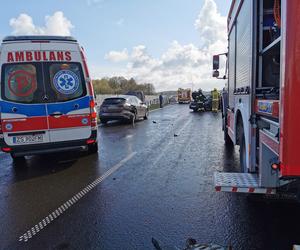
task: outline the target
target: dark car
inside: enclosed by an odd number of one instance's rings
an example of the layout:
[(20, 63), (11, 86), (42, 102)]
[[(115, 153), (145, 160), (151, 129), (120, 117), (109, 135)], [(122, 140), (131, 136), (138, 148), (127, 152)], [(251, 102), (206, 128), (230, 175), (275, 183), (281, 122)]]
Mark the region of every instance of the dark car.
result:
[(133, 122), (140, 119), (148, 119), (148, 109), (147, 105), (138, 98), (134, 96), (128, 95), (121, 95), (114, 97), (106, 98), (100, 107), (99, 115), (101, 122), (105, 124), (109, 121), (114, 120), (123, 120)]
[(128, 95), (135, 96), (141, 100), (143, 102), (145, 102), (145, 96), (143, 92), (144, 91), (129, 91), (124, 95)]

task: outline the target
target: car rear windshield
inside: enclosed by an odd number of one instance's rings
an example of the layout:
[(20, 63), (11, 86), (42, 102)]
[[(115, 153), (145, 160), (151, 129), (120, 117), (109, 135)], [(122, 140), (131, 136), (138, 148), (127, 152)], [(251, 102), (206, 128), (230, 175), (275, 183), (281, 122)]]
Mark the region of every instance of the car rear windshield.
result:
[(83, 75), (82, 68), (80, 63), (71, 63), (27, 63), (5, 64), (2, 66), (1, 87), (1, 95), (2, 99), (14, 102), (29, 104), (48, 102), (63, 102), (79, 98), (86, 95), (87, 92)]
[(123, 98), (108, 98), (104, 100), (103, 103), (105, 105), (116, 105), (121, 104), (125, 102), (125, 99)]

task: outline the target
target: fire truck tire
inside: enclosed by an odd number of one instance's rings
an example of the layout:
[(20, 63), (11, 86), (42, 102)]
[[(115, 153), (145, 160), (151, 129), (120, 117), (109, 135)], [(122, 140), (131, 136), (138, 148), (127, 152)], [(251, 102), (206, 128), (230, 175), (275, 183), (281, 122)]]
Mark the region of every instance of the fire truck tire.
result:
[(228, 128), (224, 129), (224, 137), (225, 145), (231, 147), (235, 146), (234, 145), (229, 135), (228, 134), (228, 129), (226, 129)]
[(239, 150), (240, 154), (240, 168), (241, 172), (245, 173), (247, 172), (246, 168), (247, 170), (246, 161), (246, 150), (245, 139), (243, 127), (242, 125), (240, 129), (239, 128), (240, 138), (239, 136), (240, 148)]
[(96, 143), (89, 145), (88, 146), (88, 154), (96, 154), (98, 151), (98, 144), (96, 141)]

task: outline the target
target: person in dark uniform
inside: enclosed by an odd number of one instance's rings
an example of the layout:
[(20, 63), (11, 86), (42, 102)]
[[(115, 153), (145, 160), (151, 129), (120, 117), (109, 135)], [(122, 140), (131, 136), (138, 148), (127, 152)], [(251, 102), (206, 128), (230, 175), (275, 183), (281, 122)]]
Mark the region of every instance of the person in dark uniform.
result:
[(160, 93), (159, 98), (160, 108), (163, 108), (163, 97)]

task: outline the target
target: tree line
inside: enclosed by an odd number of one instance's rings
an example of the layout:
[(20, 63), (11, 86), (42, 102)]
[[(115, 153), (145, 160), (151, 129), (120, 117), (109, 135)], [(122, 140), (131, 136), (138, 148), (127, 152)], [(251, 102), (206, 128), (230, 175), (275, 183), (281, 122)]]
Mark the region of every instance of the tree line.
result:
[(129, 91), (143, 91), (145, 95), (152, 95), (156, 93), (155, 88), (153, 84), (149, 83), (138, 84), (135, 80), (136, 79), (130, 78), (129, 80), (123, 77), (115, 77), (107, 78), (108, 77), (100, 79), (93, 80), (93, 84), (94, 88), (96, 94), (124, 94)]

